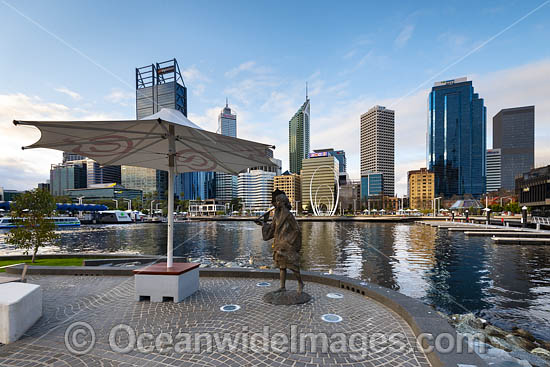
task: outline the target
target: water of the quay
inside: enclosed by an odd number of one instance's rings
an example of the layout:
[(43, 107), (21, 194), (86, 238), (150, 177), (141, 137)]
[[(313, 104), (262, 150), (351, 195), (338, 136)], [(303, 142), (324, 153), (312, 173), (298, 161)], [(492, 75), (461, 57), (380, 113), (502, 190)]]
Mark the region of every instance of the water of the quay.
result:
[[(467, 237), (460, 233), (449, 233), (426, 226), (411, 224), (369, 223), (301, 222), (303, 235), (302, 264), (304, 269), (323, 272), (329, 271), (382, 285), (423, 301), (446, 313), (461, 313), (472, 312), (498, 326), (509, 330), (513, 326), (524, 327), (542, 339), (550, 340), (550, 246), (526, 246), (494, 245), (488, 237)], [(175, 224), (175, 255), (187, 257), (208, 257), (227, 261), (248, 262), (252, 255), (255, 265), (268, 265), (272, 264), (270, 243), (262, 241), (260, 228), (252, 222), (191, 222)], [(60, 251), (138, 252), (144, 254), (166, 254), (166, 226), (161, 224), (132, 224), (128, 225), (93, 225), (61, 231)], [(3, 236), (0, 232), (0, 254), (21, 253), (3, 243)]]

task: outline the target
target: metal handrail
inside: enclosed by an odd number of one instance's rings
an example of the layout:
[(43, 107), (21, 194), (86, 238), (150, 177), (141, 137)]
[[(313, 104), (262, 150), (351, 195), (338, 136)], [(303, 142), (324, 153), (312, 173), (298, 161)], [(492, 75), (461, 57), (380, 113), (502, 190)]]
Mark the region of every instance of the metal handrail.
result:
[(550, 225), (550, 218), (548, 217), (532, 217), (532, 222), (536, 224), (549, 225)]

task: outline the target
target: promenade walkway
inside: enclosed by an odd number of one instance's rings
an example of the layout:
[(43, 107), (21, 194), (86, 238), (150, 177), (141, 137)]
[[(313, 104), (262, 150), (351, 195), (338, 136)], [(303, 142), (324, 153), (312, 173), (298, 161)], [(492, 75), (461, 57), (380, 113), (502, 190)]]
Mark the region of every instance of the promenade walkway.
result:
[[(262, 295), (278, 286), (276, 281), (255, 278), (201, 277), (200, 290), (182, 303), (163, 303), (135, 302), (134, 297), (134, 278), (125, 276), (56, 276), (30, 275), (28, 281), (43, 286), (44, 302), (44, 316), (17, 342), (7, 345), (0, 345), (0, 366), (191, 366), (371, 366), (430, 366), (425, 354), (416, 347), (416, 340), (412, 330), (402, 317), (380, 303), (357, 293), (318, 283), (306, 282), (306, 291), (314, 297), (310, 303), (294, 306), (273, 306), (262, 301)], [(303, 349), (300, 345), (300, 338), (308, 333), (327, 336), (330, 343), (343, 335), (347, 338), (358, 333), (368, 337), (375, 347), (363, 346), (367, 353), (361, 350), (361, 340), (356, 337), (354, 350), (341, 351), (342, 345), (329, 345), (334, 350), (322, 350), (320, 345), (312, 352), (312, 338), (303, 337)], [(375, 343), (377, 336), (394, 334), (403, 342), (400, 350)], [(191, 351), (185, 343), (186, 334), (194, 338), (197, 333), (211, 335), (213, 347), (208, 351), (208, 335), (195, 346), (197, 339), (191, 339)], [(253, 334), (265, 334), (270, 340), (267, 350), (263, 350), (262, 338), (255, 351), (251, 340)], [(226, 337), (237, 341), (234, 350), (222, 350), (217, 342)], [(326, 314), (334, 314), (341, 317), (341, 322), (325, 322), (321, 316)], [(241, 308), (226, 313), (219, 308), (225, 305), (237, 305)], [(285, 334), (288, 340), (287, 350), (274, 350), (271, 344), (275, 337), (276, 346), (284, 348)], [(296, 349), (292, 350), (291, 339), (296, 342)], [(289, 281), (289, 288), (295, 287), (295, 281)], [(86, 328), (90, 325), (96, 337)], [(131, 347), (122, 351), (129, 342)], [(334, 315), (329, 320), (339, 320)], [(81, 355), (91, 345), (90, 350)]]

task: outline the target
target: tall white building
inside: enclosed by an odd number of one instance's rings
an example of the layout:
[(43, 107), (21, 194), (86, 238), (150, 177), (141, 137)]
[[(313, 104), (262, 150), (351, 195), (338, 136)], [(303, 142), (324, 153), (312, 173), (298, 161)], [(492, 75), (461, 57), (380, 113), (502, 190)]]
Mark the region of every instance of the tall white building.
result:
[(383, 194), (394, 197), (395, 188), (395, 112), (384, 107), (376, 105), (360, 116), (360, 156), (361, 176), (370, 172), (378, 172), (383, 174)]
[(281, 160), (270, 158), (278, 167), (255, 167), (247, 170), (247, 172), (240, 173), (238, 177), (238, 196), (241, 200), (244, 210), (259, 211), (264, 211), (271, 206), (271, 197), (274, 185), (274, 177), (281, 174)]
[(501, 182), (501, 149), (487, 149), (486, 154), (486, 163), (487, 161), (486, 170), (486, 188), (487, 192), (498, 191), (502, 187)]
[[(230, 174), (217, 172), (216, 175), (216, 199), (227, 202), (234, 198), (236, 198), (238, 194), (238, 177)], [(236, 121), (237, 117), (228, 106), (228, 103), (226, 99), (226, 105), (223, 109), (218, 117), (218, 133), (228, 136), (237, 137), (237, 125)]]

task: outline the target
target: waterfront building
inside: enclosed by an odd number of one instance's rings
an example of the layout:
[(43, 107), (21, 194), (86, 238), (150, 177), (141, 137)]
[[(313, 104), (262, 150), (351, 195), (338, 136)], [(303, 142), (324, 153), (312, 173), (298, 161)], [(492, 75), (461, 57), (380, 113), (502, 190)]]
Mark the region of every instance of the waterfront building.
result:
[(129, 189), (133, 189), (142, 191), (144, 195), (147, 194), (151, 195), (151, 198), (158, 200), (167, 198), (167, 175), (165, 171), (132, 166), (121, 166), (121, 185)]
[(121, 166), (100, 166), (98, 163), (91, 159), (86, 159), (87, 173), (87, 185), (90, 187), (95, 184), (120, 183), (122, 182), (121, 175)]
[(175, 196), (181, 200), (200, 200), (211, 199), (216, 196), (216, 178), (214, 172), (187, 172), (175, 176), (175, 190), (174, 188)]
[(50, 192), (51, 190), (50, 181), (48, 180), (44, 183), (38, 183), (37, 188), (37, 189), (42, 190), (44, 190)]
[(83, 188), (87, 188), (87, 177), (86, 160), (79, 161), (68, 161), (64, 163), (52, 165), (50, 171), (50, 193), (55, 196), (63, 196), (67, 194), (66, 192), (68, 189)]
[[(153, 64), (135, 69), (136, 81), (136, 119), (143, 119), (158, 112), (163, 108), (168, 108), (180, 111), (183, 115), (187, 116), (187, 90), (176, 59)], [(144, 194), (154, 195), (154, 199), (167, 199), (168, 172), (148, 168), (123, 166), (121, 171), (122, 177), (122, 185), (128, 188), (142, 190)]]
[[(215, 182), (216, 191), (215, 195), (216, 199), (225, 202), (230, 202), (232, 199), (237, 197), (238, 176), (228, 174), (221, 172), (216, 172), (215, 175), (216, 184)], [(237, 116), (233, 113), (226, 100), (226, 105), (223, 109), (218, 117), (218, 133), (228, 136), (237, 137)]]
[(360, 187), (361, 202), (363, 207), (369, 208), (369, 201), (375, 199), (379, 199), (383, 196), (384, 180), (385, 178), (383, 174), (379, 172), (369, 172), (367, 171), (361, 175), (361, 189)]
[(7, 190), (1, 187), (0, 188), (0, 202), (5, 201), (14, 201), (17, 197), (18, 196), (24, 193), (24, 191), (14, 190)]
[(487, 149), (486, 158), (486, 188), (487, 192), (497, 191), (501, 189), (501, 149)]
[(307, 158), (310, 150), (310, 101), (307, 94), (307, 88), (306, 91), (306, 100), (289, 122), (289, 158), (290, 172), (293, 173), (300, 174), (303, 160)]
[[(339, 187), (338, 178), (339, 180), (339, 165), (338, 161), (335, 157), (326, 152), (322, 153), (310, 153), (308, 159), (303, 160), (301, 175), (302, 203), (302, 209), (317, 207), (322, 212), (330, 211), (336, 203), (337, 191)], [(310, 193), (310, 185), (311, 187), (311, 196)]]
[(189, 216), (212, 216), (216, 215), (221, 212), (225, 212), (226, 207), (222, 203), (218, 202), (214, 199), (207, 200), (190, 200), (189, 205)]
[(338, 212), (353, 212), (357, 211), (361, 209), (361, 180), (349, 180), (344, 184), (340, 184), (340, 195)]
[(278, 189), (284, 192), (288, 198), (292, 206), (292, 210), (297, 210), (301, 207), (300, 204), (302, 203), (301, 188), (301, 176), (294, 173), (290, 173), (288, 170), (281, 175), (274, 176), (274, 184), (273, 189), (274, 191)]
[(434, 187), (435, 183), (435, 174), (429, 171), (425, 168), (421, 168), (417, 170), (408, 171), (407, 178), (408, 176), (408, 191), (409, 205), (410, 209), (414, 209), (423, 210), (432, 208), (432, 203), (435, 197)]
[(471, 194), (478, 197), (486, 191), (486, 108), (483, 100), (474, 90), (472, 83), (464, 77), (435, 83), (429, 95), (428, 111), (427, 148), (427, 165), (429, 170), (435, 173), (435, 195), (446, 197), (457, 195)]
[(361, 175), (370, 172), (376, 172), (383, 175), (383, 195), (394, 196), (395, 186), (395, 112), (384, 107), (376, 105), (360, 116), (360, 163)]
[(521, 207), (526, 206), (531, 208), (531, 214), (534, 216), (542, 216), (546, 217), (550, 216), (550, 165), (534, 169), (533, 169), (518, 176), (515, 180), (515, 190), (518, 197), (519, 205)]
[(271, 194), (273, 191), (273, 184), (276, 173), (257, 169), (250, 169), (246, 172), (240, 173), (238, 177), (238, 196), (241, 200), (242, 208), (246, 211), (259, 212), (267, 210), (271, 205)]
[[(243, 210), (253, 211), (254, 212), (263, 211), (267, 209), (271, 206), (271, 194), (274, 190), (274, 177), (280, 175), (282, 163), (280, 159), (270, 158), (270, 159), (274, 164), (274, 166), (261, 166), (253, 167), (244, 172), (239, 174), (238, 179), (238, 196), (241, 200), (243, 206)], [(267, 152), (269, 156), (273, 152)]]
[[(136, 199), (143, 200), (143, 195), (142, 190), (128, 189), (119, 184), (113, 183), (107, 183), (103, 184), (96, 184), (88, 185), (88, 187), (84, 188), (67, 189), (65, 194), (73, 199), (77, 199), (79, 197), (85, 197), (86, 200), (112, 200), (127, 199), (131, 200)], [(123, 209), (122, 202), (119, 202), (119, 207)]]
[(81, 155), (68, 152), (63, 152), (63, 156), (62, 163), (65, 163), (71, 161), (79, 161), (84, 160), (87, 158)]
[(535, 121), (535, 106), (527, 106), (525, 107), (509, 108), (500, 110), (493, 118), (493, 147), (501, 150), (501, 188), (508, 190), (514, 190), (515, 182), (515, 177), (529, 171), (534, 167)]
[[(330, 148), (326, 149), (316, 149), (312, 152), (317, 153), (325, 153), (325, 152), (332, 156), (333, 156), (338, 160), (339, 164), (339, 173), (343, 173), (347, 172), (347, 163), (346, 159), (345, 152), (344, 150), (336, 150), (336, 152), (333, 148)], [(309, 157), (313, 156), (310, 153)]]

